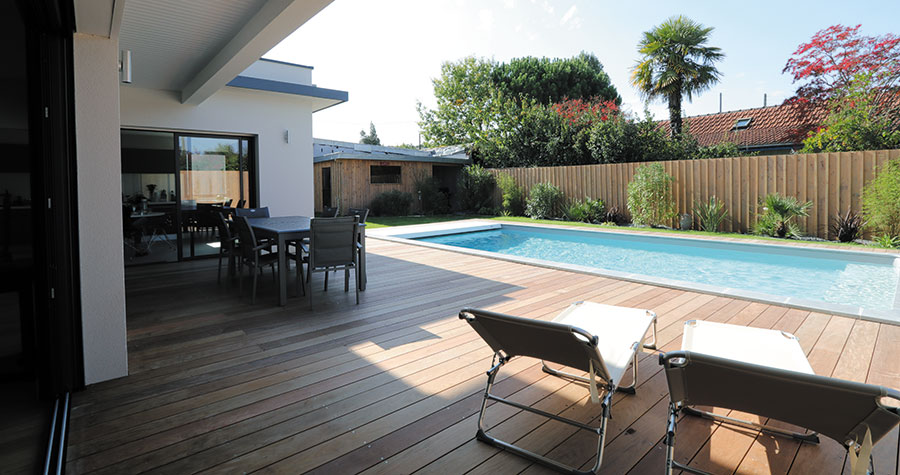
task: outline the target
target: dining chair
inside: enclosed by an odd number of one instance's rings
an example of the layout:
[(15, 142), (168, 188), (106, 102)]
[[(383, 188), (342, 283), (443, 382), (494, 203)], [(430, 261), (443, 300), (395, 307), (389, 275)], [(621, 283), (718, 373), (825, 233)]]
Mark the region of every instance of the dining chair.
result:
[(323, 207), (323, 211), (316, 214), (316, 218), (317, 217), (331, 218), (338, 217), (339, 213), (339, 207)]
[[(358, 260), (359, 252), (358, 235), (359, 221), (357, 216), (333, 218), (315, 218), (311, 220), (309, 246), (305, 250), (308, 256), (306, 280), (310, 285), (312, 272), (325, 272), (324, 288), (327, 292), (328, 272), (332, 270), (343, 269), (345, 273), (344, 291), (349, 292), (349, 277), (351, 268), (355, 270), (356, 304), (359, 305), (359, 271)], [(312, 293), (311, 289), (306, 293), (312, 310)]]
[(246, 200), (244, 199), (239, 199), (235, 208), (243, 208), (246, 203)]
[[(262, 242), (258, 241), (247, 217), (237, 215), (235, 222), (238, 232), (238, 251), (241, 257), (239, 263), (239, 293), (242, 293), (243, 273), (243, 266), (247, 265), (250, 269), (252, 280), (251, 304), (255, 303), (258, 275), (264, 267), (271, 266), (274, 280), (277, 284), (277, 277), (275, 270), (278, 260), (278, 252), (271, 252), (273, 245), (269, 242)], [(299, 249), (297, 253), (288, 253), (285, 260), (296, 260), (297, 281), (298, 291), (305, 293), (306, 289), (303, 283), (303, 263), (306, 261)], [(279, 268), (279, 272), (288, 270)]]
[(226, 208), (230, 207), (233, 201), (233, 199), (228, 199), (223, 203), (223, 207)]
[(235, 215), (239, 217), (258, 218), (266, 218), (270, 217), (269, 209), (268, 207), (252, 208), (244, 208), (238, 207), (235, 211)]
[(220, 240), (218, 264), (218, 271), (217, 282), (221, 284), (221, 273), (223, 257), (228, 257), (228, 262), (229, 270), (233, 269), (238, 246), (238, 237), (232, 231), (231, 226), (223, 213), (219, 212), (217, 225)]
[(367, 217), (369, 213), (369, 208), (349, 208), (347, 216), (359, 216), (359, 223), (366, 223)]

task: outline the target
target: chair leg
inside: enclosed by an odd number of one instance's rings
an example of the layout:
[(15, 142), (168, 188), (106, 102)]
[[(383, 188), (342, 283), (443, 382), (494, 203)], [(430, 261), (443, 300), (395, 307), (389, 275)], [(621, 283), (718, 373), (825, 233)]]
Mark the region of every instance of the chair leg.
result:
[(311, 283), (310, 279), (311, 279), (312, 268), (311, 265), (307, 265), (307, 282), (306, 286), (308, 289), (307, 295), (309, 304), (309, 309), (312, 310), (313, 308), (312, 294), (313, 294)]
[(326, 269), (324, 273), (324, 287), (323, 289), (326, 293), (327, 291), (328, 283), (328, 279), (329, 271)]
[(359, 305), (359, 284), (360, 274), (359, 267), (355, 265), (355, 281), (354, 279), (355, 286), (356, 300), (356, 304)]
[(256, 292), (257, 288), (257, 284), (258, 274), (257, 269), (254, 268), (252, 274), (252, 280), (251, 301), (251, 305), (255, 303)]
[(221, 285), (221, 273), (222, 267), (223, 253), (223, 249), (220, 247), (218, 259), (218, 264), (217, 283)]
[(242, 258), (238, 265), (239, 287), (239, 295), (242, 295), (243, 279), (243, 260)]
[(345, 289), (345, 293), (349, 291), (349, 275), (350, 277), (349, 267), (345, 266), (344, 271), (345, 277), (344, 275), (345, 286), (344, 284)]

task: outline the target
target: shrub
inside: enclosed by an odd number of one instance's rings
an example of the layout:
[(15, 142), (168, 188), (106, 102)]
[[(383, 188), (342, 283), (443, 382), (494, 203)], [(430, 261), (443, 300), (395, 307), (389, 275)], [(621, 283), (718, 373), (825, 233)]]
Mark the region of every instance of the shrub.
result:
[(493, 194), (496, 181), (494, 175), (481, 166), (476, 164), (462, 168), (458, 181), (458, 194), (460, 198), (460, 207), (463, 211), (476, 212), (486, 208), (490, 209), (493, 208)]
[(590, 197), (586, 197), (584, 201), (575, 200), (570, 203), (565, 211), (565, 215), (568, 220), (592, 223), (600, 223), (606, 214), (605, 205), (601, 199), (592, 200)]
[(397, 190), (391, 190), (380, 194), (375, 197), (370, 204), (370, 211), (375, 216), (403, 216), (408, 215), (413, 201), (413, 197), (410, 193)]
[(893, 237), (900, 237), (900, 159), (894, 159), (882, 166), (874, 179), (864, 186), (862, 193), (862, 213), (866, 221), (867, 227), (878, 234)]
[(446, 193), (440, 190), (440, 182), (432, 176), (428, 176), (423, 173), (416, 177), (415, 188), (417, 194), (421, 201), (420, 205), (423, 214), (448, 214), (450, 210), (449, 198)]
[(772, 193), (765, 197), (760, 204), (763, 208), (763, 213), (759, 214), (754, 232), (757, 234), (784, 238), (788, 236), (795, 237), (799, 235), (799, 229), (794, 218), (808, 216), (808, 211), (813, 202), (800, 203), (795, 197), (789, 196), (785, 197), (777, 193)]
[(630, 223), (630, 220), (626, 213), (621, 212), (617, 206), (613, 206), (606, 210), (603, 217), (601, 219), (601, 223), (611, 223), (620, 226), (626, 225)]
[(524, 189), (516, 183), (515, 179), (506, 173), (502, 173), (497, 176), (497, 183), (502, 193), (502, 211), (505, 215), (512, 216), (521, 216), (525, 214), (525, 208), (526, 202)]
[(836, 237), (841, 242), (851, 242), (860, 237), (863, 226), (863, 221), (859, 214), (854, 213), (849, 209), (845, 215), (838, 214), (834, 216), (830, 230), (832, 235)]
[(881, 235), (874, 238), (875, 242), (878, 246), (883, 248), (890, 249), (900, 248), (900, 238), (893, 236), (885, 235)]
[(632, 182), (628, 184), (627, 192), (628, 208), (635, 223), (652, 226), (664, 226), (671, 223), (672, 219), (676, 216), (675, 205), (671, 191), (671, 185), (673, 178), (666, 173), (662, 164), (657, 163), (639, 167), (636, 171)]
[(549, 219), (562, 217), (565, 203), (565, 195), (558, 187), (550, 183), (537, 183), (532, 188), (526, 206), (526, 215), (535, 219)]
[(717, 232), (720, 225), (727, 217), (727, 211), (724, 206), (724, 202), (713, 196), (711, 196), (708, 203), (705, 202), (695, 201), (694, 206), (694, 214), (698, 221), (697, 225), (701, 231)]

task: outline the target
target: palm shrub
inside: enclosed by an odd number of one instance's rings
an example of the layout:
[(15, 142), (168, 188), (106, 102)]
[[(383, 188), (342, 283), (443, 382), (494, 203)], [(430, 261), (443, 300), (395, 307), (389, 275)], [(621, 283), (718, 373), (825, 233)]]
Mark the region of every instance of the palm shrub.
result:
[(759, 205), (763, 207), (763, 213), (759, 214), (754, 231), (757, 234), (784, 238), (788, 236), (795, 237), (799, 236), (799, 228), (795, 221), (796, 217), (808, 217), (808, 211), (812, 206), (812, 201), (802, 202), (791, 196), (783, 196), (777, 193), (771, 193), (764, 198)]
[(671, 185), (674, 180), (665, 170), (661, 162), (637, 167), (633, 180), (628, 184), (627, 193), (627, 206), (635, 224), (654, 226), (663, 226), (671, 224), (672, 220), (676, 215), (675, 205), (671, 191)]
[(508, 215), (513, 216), (521, 216), (525, 214), (526, 201), (524, 188), (518, 185), (513, 177), (506, 173), (502, 173), (497, 176), (497, 186), (501, 189), (502, 199), (502, 211)]
[(568, 204), (565, 213), (565, 217), (571, 221), (577, 221), (591, 223), (600, 223), (606, 215), (605, 203), (600, 199), (593, 200), (588, 196), (582, 201), (574, 200)]
[(371, 212), (374, 216), (404, 216), (408, 215), (413, 199), (410, 193), (397, 190), (390, 190), (382, 193), (376, 196), (369, 205)]
[(900, 159), (893, 159), (882, 166), (874, 179), (864, 186), (862, 193), (862, 213), (868, 228), (877, 234), (892, 237), (900, 237)]
[(693, 211), (698, 221), (699, 230), (711, 232), (717, 232), (721, 223), (725, 221), (728, 213), (724, 206), (724, 202), (716, 197), (711, 195), (709, 202), (695, 201)]
[(560, 188), (550, 183), (537, 183), (532, 188), (526, 206), (526, 215), (534, 219), (549, 219), (562, 217), (564, 213), (565, 200), (565, 196)]
[(475, 164), (464, 167), (461, 171), (458, 181), (458, 191), (460, 208), (464, 211), (485, 214), (492, 214), (485, 211), (493, 211), (493, 195), (496, 182), (494, 175), (480, 165)]

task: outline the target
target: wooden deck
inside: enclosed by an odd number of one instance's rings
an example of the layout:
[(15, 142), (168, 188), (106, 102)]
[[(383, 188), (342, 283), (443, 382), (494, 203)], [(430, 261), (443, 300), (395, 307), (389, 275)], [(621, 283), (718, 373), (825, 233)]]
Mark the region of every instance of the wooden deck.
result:
[[(474, 440), (476, 418), (492, 352), (456, 314), (463, 306), (475, 306), (528, 317), (551, 318), (573, 301), (582, 300), (654, 309), (659, 317), (659, 338), (662, 351), (679, 349), (683, 320), (700, 319), (785, 330), (797, 334), (816, 373), (900, 388), (900, 327), (733, 299), (645, 285), (370, 239), (369, 243), (369, 283), (358, 307), (338, 277), (324, 294), (320, 274), (314, 278), (316, 309), (310, 313), (304, 299), (292, 298), (284, 309), (276, 306), (275, 288), (268, 273), (260, 281), (260, 294), (254, 307), (235, 288), (216, 285), (215, 261), (145, 266), (126, 270), (130, 377), (96, 385), (74, 395), (67, 466), (69, 473), (175, 473), (215, 472), (322, 473), (543, 473), (547, 470)], [(676, 457), (716, 473), (840, 474), (845, 464), (845, 451), (830, 439), (815, 447), (690, 418), (680, 423)], [(667, 395), (665, 379), (653, 353), (642, 356), (638, 394), (615, 396), (602, 473), (662, 473)], [(585, 387), (545, 375), (536, 361), (520, 358), (506, 364), (494, 389), (516, 400), (587, 422), (600, 415)], [(497, 434), (576, 465), (590, 467), (591, 439), (563, 425), (505, 407), (493, 407), (488, 420)], [(898, 465), (898, 430), (876, 447), (877, 473), (896, 473)]]

